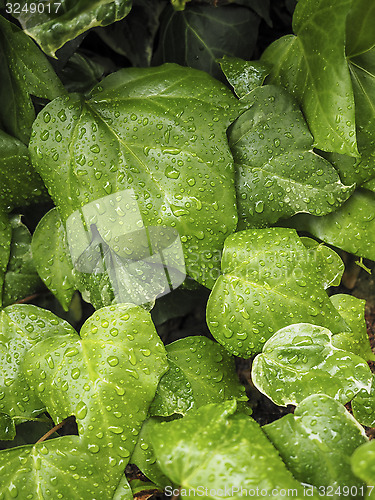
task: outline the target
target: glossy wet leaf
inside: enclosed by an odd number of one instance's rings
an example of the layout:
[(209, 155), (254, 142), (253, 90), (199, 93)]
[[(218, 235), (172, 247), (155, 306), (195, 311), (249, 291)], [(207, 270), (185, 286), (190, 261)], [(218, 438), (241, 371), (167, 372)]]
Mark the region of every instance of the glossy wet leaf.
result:
[(264, 344), (277, 330), (293, 323), (304, 322), (320, 324), (337, 333), (347, 326), (333, 306), (324, 290), (323, 281), (316, 271), (316, 265), (311, 255), (294, 230), (279, 228), (256, 229), (239, 232), (228, 238), (225, 243), (222, 261), (222, 274), (217, 280), (209, 298), (207, 306), (207, 324), (214, 338), (233, 354), (248, 357), (260, 352)]
[(45, 53), (51, 56), (55, 56), (55, 52), (67, 42), (75, 38), (79, 35), (96, 26), (105, 26), (124, 18), (130, 11), (132, 4), (132, 0), (96, 0), (93, 2), (89, 0), (62, 0), (58, 3), (51, 3), (50, 9), (45, 9), (41, 12), (32, 12), (30, 7), (26, 12), (22, 8), (28, 3), (24, 0), (21, 0), (21, 14), (16, 16), (26, 33), (33, 38), (40, 46)]
[(44, 338), (67, 333), (74, 331), (70, 325), (50, 312), (33, 305), (21, 304), (8, 306), (0, 312), (0, 412), (4, 412), (12, 416), (18, 416), (31, 417), (44, 411), (44, 405), (34, 391), (30, 389), (30, 385), (26, 380), (23, 372), (25, 357), (29, 350)]
[(8, 414), (1, 412), (0, 413), (0, 440), (13, 440), (16, 435), (16, 431), (14, 421)]
[(22, 224), (20, 215), (13, 215), (10, 220), (12, 231), (12, 235), (9, 259), (4, 281), (3, 296), (3, 306), (9, 305), (29, 296), (43, 288), (43, 285), (36, 271), (31, 252), (31, 236), (29, 231), (26, 226)]
[(298, 214), (288, 221), (288, 225), (294, 227), (299, 230), (308, 232), (327, 243), (335, 246), (355, 255), (373, 260), (375, 260), (375, 241), (374, 237), (375, 233), (375, 194), (365, 189), (357, 189), (349, 199), (338, 209), (333, 213), (320, 217), (313, 216), (305, 214)]
[[(356, 449), (351, 458), (352, 468), (353, 472), (369, 486), (375, 487), (375, 441), (373, 440), (368, 443), (364, 444)], [(365, 498), (369, 500), (374, 500), (375, 496), (374, 489), (374, 488), (368, 491), (368, 494)]]
[(240, 220), (248, 227), (260, 227), (275, 223), (278, 219), (288, 217), (300, 212), (322, 215), (332, 212), (342, 204), (354, 190), (354, 186), (345, 186), (341, 183), (338, 173), (329, 162), (312, 151), (313, 140), (303, 116), (298, 106), (286, 91), (275, 86), (268, 85), (256, 89), (245, 99), (249, 109), (242, 114), (231, 127), (229, 133), (229, 142), (235, 162), (236, 172), (236, 186)]
[(316, 271), (323, 283), (324, 288), (327, 288), (331, 286), (339, 286), (345, 267), (343, 262), (338, 254), (331, 248), (308, 237), (301, 237), (302, 242), (309, 252), (309, 260), (315, 267)]
[(180, 339), (166, 346), (168, 361), (170, 366), (168, 371), (160, 381), (155, 398), (150, 408), (150, 414), (154, 416), (167, 416), (177, 413), (184, 415), (191, 409), (196, 409), (203, 405), (211, 403), (219, 403), (228, 399), (247, 400), (244, 389), (239, 383), (235, 370), (234, 359), (226, 352), (224, 348), (211, 340), (201, 336), (194, 336)]
[(373, 376), (371, 389), (369, 394), (366, 390), (362, 390), (356, 395), (351, 404), (354, 417), (363, 425), (370, 427), (375, 427), (375, 377)]
[[(189, 489), (196, 491), (201, 484), (208, 488), (208, 492), (226, 487), (231, 492), (232, 488), (250, 489), (256, 487), (267, 489), (278, 488), (297, 488), (299, 492), (298, 498), (302, 498), (302, 487), (286, 468), (274, 447), (268, 440), (257, 423), (250, 417), (242, 414), (234, 415), (236, 407), (234, 400), (223, 403), (207, 405), (181, 419), (161, 424), (153, 429), (152, 442), (158, 462), (163, 471), (175, 483), (180, 485), (182, 498), (187, 498)], [(221, 498), (212, 493), (203, 498)], [(241, 498), (235, 489), (232, 498)]]
[(35, 171), (31, 165), (28, 151), (26, 146), (16, 138), (11, 136), (0, 130), (0, 210), (11, 211), (14, 207), (26, 205), (40, 200), (42, 194), (45, 196), (45, 189), (39, 175)]
[(65, 436), (32, 445), (28, 445), (0, 451), (0, 468), (1, 476), (0, 493), (4, 499), (19, 498), (34, 500), (41, 498), (48, 498), (52, 493), (54, 498), (65, 499), (82, 498), (97, 498), (106, 499), (112, 498), (113, 490), (103, 476), (103, 472), (92, 459), (92, 456), (82, 444), (79, 436)]
[(103, 308), (91, 316), (82, 327), (80, 334), (56, 335), (40, 343), (30, 350), (25, 360), (24, 370), (29, 384), (34, 388), (45, 405), (54, 422), (58, 422), (70, 415), (75, 415), (80, 436), (86, 448), (101, 464), (102, 469), (110, 477), (113, 484), (117, 484), (135, 446), (140, 429), (147, 416), (147, 410), (155, 394), (159, 380), (168, 367), (164, 347), (156, 333), (149, 314), (142, 308), (126, 304)]
[(333, 335), (332, 342), (335, 347), (349, 351), (360, 356), (367, 361), (375, 361), (375, 356), (371, 349), (365, 318), (365, 301), (348, 294), (336, 294), (330, 297), (333, 304), (349, 326), (351, 330)]
[[(133, 190), (145, 226), (157, 226), (164, 224), (179, 232), (183, 246), (188, 273), (199, 281), (212, 286), (216, 269), (212, 269), (215, 251), (220, 251), (226, 236), (236, 228), (236, 217), (233, 163), (226, 137), (226, 128), (237, 113), (237, 101), (229, 90), (203, 72), (172, 65), (165, 65), (159, 68), (142, 69), (128, 68), (111, 75), (92, 91), (89, 99), (85, 102), (77, 95), (58, 99), (46, 106), (35, 122), (30, 148), (34, 164), (44, 180), (61, 214), (64, 223), (71, 214), (86, 204), (123, 190)], [(111, 228), (119, 233), (122, 214), (117, 214)]]
[(262, 353), (255, 358), (252, 368), (252, 379), (255, 386), (275, 403), (279, 405), (298, 404), (307, 397), (313, 394), (325, 394), (334, 398), (344, 404), (350, 401), (361, 389), (370, 390), (372, 379), (372, 374), (366, 362), (356, 354), (336, 348), (332, 343), (332, 334), (328, 329), (318, 326), (305, 323), (299, 323), (284, 328), (275, 333), (264, 345)]
[(125, 475), (123, 475), (118, 486), (112, 499), (113, 500), (133, 500), (133, 494), (132, 489)]
[(268, 47), (263, 54), (261, 60), (272, 66), (268, 82), (281, 85), (295, 97), (301, 106), (314, 139), (314, 146), (324, 151), (331, 151), (358, 157), (356, 138), (354, 96), (345, 51), (346, 19), (352, 4), (352, 0), (306, 0), (298, 2), (293, 17), (293, 30), (296, 35), (287, 35), (277, 40)]
[(192, 5), (181, 11), (175, 11), (172, 6), (166, 8), (161, 17), (159, 35), (159, 42), (153, 60), (153, 64), (158, 65), (166, 62), (175, 63), (205, 71), (222, 81), (222, 73), (216, 59), (226, 55), (247, 59), (251, 58), (257, 39), (260, 18), (248, 8), (236, 5), (219, 6), (215, 7), (204, 5)]
[(350, 458), (355, 449), (367, 441), (364, 430), (342, 404), (325, 394), (309, 396), (300, 403), (293, 414), (289, 414), (269, 424), (262, 427), (263, 430), (280, 453), (282, 459), (297, 480), (318, 487), (333, 487), (332, 498), (341, 498), (336, 492), (337, 488), (345, 486), (354, 487), (352, 491), (354, 493), (357, 486), (357, 495), (352, 493), (351, 498), (362, 498), (360, 488), (364, 484), (352, 473)]
[(76, 289), (73, 266), (66, 238), (66, 233), (60, 215), (55, 207), (47, 213), (40, 221), (33, 235), (32, 241), (31, 245), (34, 263), (39, 275), (47, 286), (59, 300), (66, 312), (69, 308), (70, 302)]
[(262, 85), (268, 73), (268, 70), (266, 66), (258, 61), (248, 61), (235, 57), (225, 55), (216, 62), (218, 62), (225, 76), (232, 87), (238, 98), (245, 98), (254, 89)]
[(2, 306), (2, 294), (5, 274), (9, 259), (11, 243), (11, 238), (12, 232), (8, 216), (0, 207), (0, 306)]
[(27, 144), (30, 136), (31, 127), (35, 117), (35, 111), (31, 96), (52, 100), (56, 97), (65, 93), (62, 85), (45, 56), (28, 36), (14, 24), (0, 16), (0, 75), (0, 98), (2, 104), (0, 108), (0, 124), (2, 129)]

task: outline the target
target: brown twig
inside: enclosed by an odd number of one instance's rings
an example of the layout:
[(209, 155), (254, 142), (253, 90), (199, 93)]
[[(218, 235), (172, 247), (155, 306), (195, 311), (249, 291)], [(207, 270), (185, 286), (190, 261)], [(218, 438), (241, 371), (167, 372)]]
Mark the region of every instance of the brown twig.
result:
[(37, 293), (36, 293), (29, 296), (19, 300), (14, 303), (16, 304), (20, 304), (25, 303), (39, 296), (41, 294)]
[(42, 442), (49, 438), (55, 432), (59, 429), (67, 422), (68, 418), (66, 419), (65, 419), (51, 429), (39, 439), (36, 443), (37, 444)]

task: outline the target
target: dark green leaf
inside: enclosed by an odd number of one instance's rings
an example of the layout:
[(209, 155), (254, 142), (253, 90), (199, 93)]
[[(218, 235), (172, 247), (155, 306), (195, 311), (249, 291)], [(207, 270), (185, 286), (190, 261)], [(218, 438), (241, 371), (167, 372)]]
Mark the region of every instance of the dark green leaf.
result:
[(218, 62), (225, 76), (239, 98), (244, 98), (254, 89), (262, 85), (269, 72), (265, 65), (257, 61), (248, 61), (235, 57), (224, 56), (216, 62)]
[(244, 389), (239, 383), (234, 364), (234, 360), (225, 350), (222, 346), (202, 336), (194, 336), (177, 340), (166, 347), (168, 359), (170, 366), (169, 371), (161, 378), (156, 395), (150, 409), (150, 414), (154, 416), (167, 416), (177, 413), (184, 415), (189, 411), (209, 403), (219, 403), (228, 399), (247, 400)]
[(344, 487), (352, 488), (350, 498), (355, 499), (363, 498), (361, 491), (362, 482), (355, 477), (351, 469), (350, 457), (356, 448), (367, 441), (366, 436), (363, 429), (342, 404), (326, 395), (313, 395), (303, 400), (297, 407), (294, 414), (289, 414), (262, 428), (277, 449), (288, 468), (299, 481), (319, 487), (332, 488), (331, 498), (340, 499)]
[(350, 187), (342, 184), (336, 170), (324, 159), (312, 151), (313, 140), (300, 109), (287, 92), (276, 86), (257, 87), (246, 99), (246, 103), (250, 108), (241, 115), (231, 127), (229, 133), (229, 142), (236, 166), (236, 186), (240, 217), (246, 227), (260, 227), (275, 223), (280, 218), (288, 217), (298, 212), (305, 212), (317, 215), (324, 215), (333, 211), (343, 203), (354, 190), (354, 185)]
[(0, 113), (0, 124), (3, 129), (27, 144), (30, 137), (31, 127), (35, 117), (35, 109), (30, 95), (51, 100), (65, 92), (61, 83), (44, 55), (29, 37), (16, 26), (0, 16), (0, 98), (1, 102)]
[(71, 300), (76, 289), (73, 266), (66, 238), (66, 233), (60, 216), (56, 208), (50, 211), (42, 218), (34, 232), (31, 245), (35, 267), (46, 285), (55, 295), (62, 305), (65, 311), (68, 311)]
[(314, 146), (324, 151), (331, 151), (358, 157), (356, 138), (354, 96), (345, 51), (346, 19), (352, 4), (352, 0), (307, 0), (298, 2), (293, 17), (293, 30), (296, 36), (288, 35), (277, 40), (267, 48), (261, 59), (272, 66), (269, 82), (281, 85), (293, 94), (301, 106), (314, 139)]
[(372, 379), (372, 374), (366, 362), (360, 357), (350, 352), (338, 349), (332, 345), (332, 334), (328, 329), (318, 326), (305, 323), (299, 323), (284, 328), (275, 333), (266, 343), (263, 348), (263, 352), (255, 358), (252, 368), (252, 379), (255, 386), (275, 403), (279, 405), (298, 404), (307, 397), (313, 394), (325, 394), (335, 398), (343, 404), (349, 401), (362, 389), (370, 391)]
[(74, 331), (70, 325), (50, 312), (32, 305), (22, 304), (24, 305), (12, 305), (0, 311), (0, 411), (12, 416), (23, 416), (27, 419), (44, 411), (44, 405), (35, 392), (31, 390), (23, 374), (24, 360), (26, 355), (30, 349), (44, 338), (60, 334), (65, 334)]
[(161, 23), (159, 37), (159, 44), (152, 62), (155, 66), (169, 61), (205, 71), (219, 79), (223, 79), (221, 69), (215, 60), (225, 55), (233, 56), (250, 60), (256, 43), (258, 33), (259, 19), (249, 8), (228, 5), (214, 8), (210, 6), (198, 5), (189, 7), (182, 11), (176, 11), (171, 6), (166, 8), (161, 17)]
[(271, 229), (256, 229), (239, 232), (227, 238), (225, 243), (222, 261), (222, 275), (217, 280), (209, 298), (207, 309), (207, 322), (211, 332), (218, 342), (233, 354), (248, 357), (260, 352), (265, 342), (279, 329), (297, 322), (319, 323), (337, 333), (348, 327), (330, 301), (323, 287), (323, 280), (316, 272), (316, 266), (309, 253), (294, 230), (278, 228)]
[(28, 4), (27, 0), (21, 0), (21, 13), (16, 16), (26, 33), (35, 39), (45, 53), (51, 56), (55, 56), (56, 50), (63, 46), (66, 42), (75, 38), (79, 35), (96, 26), (106, 26), (125, 17), (130, 11), (132, 4), (132, 0), (62, 0), (58, 3), (50, 3), (50, 8), (45, 7), (42, 11), (32, 12), (31, 5), (27, 9)]
[(105, 76), (106, 68), (100, 58), (90, 58), (80, 53), (75, 52), (63, 68), (59, 71), (59, 75), (66, 89), (70, 92), (82, 92), (84, 93), (89, 91)]
[[(237, 113), (237, 101), (228, 89), (204, 73), (174, 65), (165, 65), (159, 68), (143, 69), (131, 68), (114, 73), (101, 82), (101, 86), (94, 89), (86, 103), (77, 95), (55, 100), (38, 116), (34, 126), (35, 135), (30, 144), (33, 161), (49, 189), (64, 222), (75, 212), (74, 217), (87, 208), (93, 217), (96, 204), (86, 205), (100, 199), (107, 211), (100, 219), (103, 226), (99, 230), (107, 243), (111, 233), (126, 242), (126, 232), (138, 230), (142, 218), (146, 226), (170, 226), (180, 233), (188, 274), (208, 286), (212, 286), (217, 269), (214, 269), (215, 255), (222, 247), (225, 237), (235, 229), (237, 221), (235, 198), (233, 163), (226, 137), (226, 128)], [(121, 229), (122, 214), (106, 205), (109, 194), (117, 192), (123, 197), (121, 210), (126, 212), (126, 203), (139, 212), (139, 221), (133, 213), (129, 220), (129, 229)], [(83, 253), (91, 239), (90, 234), (83, 230), (71, 236)], [(114, 220), (110, 222), (108, 215), (111, 211)], [(109, 240), (114, 249), (117, 245)]]
[(2, 305), (2, 300), (4, 280), (5, 274), (9, 260), (11, 244), (11, 240), (12, 232), (11, 227), (8, 216), (0, 207), (0, 308)]
[(356, 395), (351, 404), (353, 412), (354, 417), (363, 425), (370, 427), (375, 427), (375, 377), (373, 374), (372, 384), (370, 394), (366, 390), (362, 390)]

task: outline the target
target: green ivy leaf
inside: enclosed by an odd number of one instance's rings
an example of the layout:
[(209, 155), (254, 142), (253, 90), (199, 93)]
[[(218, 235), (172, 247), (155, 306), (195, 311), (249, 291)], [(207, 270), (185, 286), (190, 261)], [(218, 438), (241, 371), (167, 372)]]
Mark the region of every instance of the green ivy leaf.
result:
[(133, 500), (133, 492), (131, 487), (125, 475), (123, 475), (118, 486), (112, 499), (113, 500)]
[[(366, 482), (368, 486), (372, 486), (375, 487), (375, 440), (366, 443), (356, 449), (353, 454), (351, 458), (352, 469), (355, 474), (361, 479)], [(366, 496), (366, 500), (375, 500), (375, 492), (373, 487)]]
[(45, 7), (42, 12), (32, 12), (30, 7), (25, 9), (28, 4), (26, 0), (21, 0), (20, 5), (21, 14), (16, 15), (24, 30), (30, 36), (35, 39), (45, 53), (55, 58), (55, 52), (67, 42), (75, 38), (79, 35), (96, 26), (106, 26), (123, 18), (128, 14), (132, 6), (132, 0), (95, 0), (94, 2), (90, 0), (62, 0), (58, 3), (51, 3), (49, 8)]
[(7, 132), (27, 144), (30, 137), (31, 127), (35, 117), (35, 111), (31, 96), (52, 100), (56, 97), (65, 93), (63, 86), (44, 55), (29, 37), (16, 26), (0, 16), (0, 84), (0, 98), (2, 104), (0, 110), (0, 126)]
[(370, 427), (375, 427), (375, 377), (373, 374), (371, 389), (369, 394), (366, 390), (362, 390), (356, 395), (351, 404), (354, 417), (363, 425)]
[(243, 99), (254, 89), (262, 85), (269, 72), (267, 67), (259, 61), (248, 61), (235, 57), (224, 55), (221, 59), (217, 60), (226, 78), (233, 88), (238, 98)]
[(4, 280), (3, 301), (4, 306), (10, 305), (18, 300), (26, 297), (39, 290), (42, 285), (41, 281), (36, 271), (31, 253), (31, 235), (27, 228), (22, 224), (20, 215), (15, 215), (10, 217), (10, 222), (12, 229), (12, 234), (9, 260)]
[(350, 352), (338, 349), (332, 345), (332, 333), (327, 329), (320, 326), (304, 323), (300, 323), (283, 328), (274, 334), (266, 343), (263, 348), (263, 352), (255, 358), (252, 368), (252, 379), (255, 386), (276, 404), (284, 406), (291, 404), (298, 404), (307, 397), (313, 394), (325, 394), (334, 398), (344, 404), (351, 400), (362, 389), (370, 391), (372, 379), (372, 374), (366, 362), (360, 357)]
[(27, 498), (30, 494), (32, 498), (48, 498), (53, 492), (53, 497), (61, 499), (84, 498), (97, 498), (106, 499), (112, 498), (113, 490), (106, 482), (102, 471), (92, 459), (92, 457), (82, 444), (79, 436), (66, 436), (35, 444), (0, 451), (0, 467), (2, 480), (0, 487), (0, 494), (7, 498)]
[(46, 407), (54, 422), (58, 422), (70, 415), (75, 415), (80, 436), (87, 450), (100, 462), (102, 470), (107, 474), (113, 484), (117, 484), (137, 441), (137, 436), (146, 417), (149, 405), (154, 397), (159, 380), (168, 367), (164, 346), (157, 335), (149, 314), (143, 308), (127, 304), (103, 308), (88, 319), (82, 327), (80, 334), (56, 335), (39, 343), (27, 353), (24, 363), (24, 369), (28, 383), (36, 391)]
[(323, 287), (322, 280), (316, 272), (314, 261), (310, 259), (309, 253), (294, 230), (281, 228), (256, 229), (239, 232), (228, 238), (225, 243), (222, 261), (222, 274), (215, 283), (207, 304), (207, 324), (214, 338), (233, 354), (248, 357), (260, 352), (265, 342), (279, 329), (296, 322), (307, 322), (320, 324), (337, 333), (348, 327), (330, 301)]
[[(221, 250), (225, 237), (235, 229), (237, 221), (235, 198), (233, 163), (226, 137), (226, 128), (237, 113), (237, 101), (229, 90), (203, 72), (172, 65), (165, 65), (159, 68), (142, 69), (130, 68), (112, 74), (91, 92), (90, 99), (85, 102), (77, 95), (57, 99), (45, 107), (36, 120), (30, 147), (33, 162), (47, 185), (65, 223), (69, 216), (85, 204), (127, 189), (132, 190), (146, 226), (164, 225), (173, 227), (181, 235), (188, 274), (208, 286), (212, 286), (216, 269), (212, 269), (215, 252)], [(114, 212), (116, 219), (112, 224), (112, 232), (121, 230), (121, 215)], [(183, 198), (176, 192), (184, 188)]]
[(296, 35), (287, 35), (277, 40), (268, 47), (263, 54), (261, 60), (272, 66), (269, 82), (280, 85), (292, 93), (301, 106), (314, 139), (314, 146), (325, 151), (331, 151), (358, 157), (356, 139), (354, 96), (345, 51), (346, 19), (352, 4), (352, 0), (306, 0), (298, 2), (293, 15), (293, 30)]
[(251, 417), (241, 414), (233, 415), (236, 409), (235, 401), (228, 401), (221, 404), (206, 405), (180, 419), (155, 426), (152, 438), (153, 447), (159, 464), (163, 471), (172, 481), (180, 486), (180, 495), (184, 498), (188, 496), (188, 490), (199, 492), (198, 487), (202, 485), (209, 491), (202, 498), (220, 498), (220, 495), (214, 495), (213, 490), (225, 489), (227, 497), (240, 498), (238, 489), (249, 490), (256, 487), (270, 491), (274, 488), (295, 488), (299, 493), (298, 498), (302, 498), (303, 488), (286, 468), (277, 452), (268, 440), (257, 423)]
[(12, 232), (9, 220), (8, 215), (0, 209), (0, 308), (2, 305), (2, 300), (4, 280), (10, 254)]
[(256, 44), (260, 19), (256, 14), (246, 7), (228, 5), (215, 7), (203, 5), (193, 5), (182, 11), (176, 11), (172, 6), (166, 7), (161, 17), (159, 33), (159, 43), (153, 58), (153, 65), (159, 65), (166, 62), (179, 64), (207, 72), (216, 78), (222, 80), (223, 76), (219, 66), (216, 60), (225, 54), (245, 59), (251, 57)]
[(8, 440), (10, 441), (14, 439), (16, 435), (16, 430), (14, 421), (8, 414), (1, 412), (0, 413), (0, 440)]
[(235, 162), (236, 172), (236, 186), (239, 209), (239, 215), (243, 225), (250, 227), (260, 227), (275, 223), (278, 219), (292, 216), (299, 211), (318, 215), (324, 215), (337, 209), (352, 193), (355, 186), (344, 186), (341, 182), (338, 174), (332, 165), (312, 151), (313, 140), (300, 109), (287, 92), (278, 87), (269, 85), (257, 88), (245, 98), (249, 109), (242, 114), (231, 127), (229, 133), (229, 142)]
[(30, 349), (43, 339), (58, 334), (65, 334), (74, 331), (70, 325), (47, 310), (26, 304), (8, 306), (0, 312), (0, 411), (8, 414), (12, 417), (22, 415), (26, 419), (44, 411), (44, 405), (25, 379), (23, 371), (25, 357)]
[(39, 275), (47, 286), (54, 294), (60, 302), (66, 312), (68, 311), (76, 286), (73, 266), (66, 238), (66, 233), (60, 215), (55, 207), (47, 213), (40, 221), (33, 235), (31, 245), (34, 263)]
[(360, 487), (364, 484), (355, 477), (351, 469), (350, 457), (356, 448), (367, 441), (364, 430), (346, 409), (339, 402), (324, 394), (319, 395), (315, 394), (308, 397), (299, 404), (293, 414), (289, 414), (269, 424), (262, 427), (263, 430), (280, 453), (282, 459), (296, 479), (304, 483), (312, 484), (317, 487), (333, 487), (332, 498), (338, 499), (342, 496), (336, 492), (342, 490), (343, 486), (352, 488), (351, 498), (362, 498)]
[[(316, 273), (322, 280), (325, 290), (331, 286), (339, 286), (345, 267), (343, 262), (338, 254), (329, 247), (309, 237), (301, 237), (302, 242), (309, 252), (309, 260), (315, 267)], [(339, 311), (342, 316), (341, 312)]]
[(298, 230), (310, 232), (311, 234), (329, 244), (335, 246), (355, 255), (373, 260), (375, 260), (375, 233), (374, 229), (375, 225), (374, 217), (375, 209), (375, 194), (365, 189), (357, 189), (349, 199), (339, 208), (333, 213), (320, 217), (304, 214), (298, 214), (288, 221), (289, 227), (294, 227)]
[(335, 347), (352, 352), (360, 356), (367, 361), (375, 361), (375, 356), (371, 349), (367, 329), (365, 318), (365, 301), (351, 295), (345, 294), (337, 294), (330, 297), (333, 304), (340, 314), (345, 320), (351, 331), (335, 334), (332, 339), (332, 342)]
[(177, 340), (166, 347), (169, 365), (169, 371), (161, 378), (155, 398), (150, 408), (150, 415), (155, 416), (169, 416), (175, 413), (186, 414), (189, 410), (198, 408), (209, 403), (219, 403), (226, 400), (235, 398), (240, 401), (247, 400), (244, 389), (239, 383), (235, 370), (234, 359), (227, 353), (223, 347), (205, 337), (199, 336), (194, 336)]

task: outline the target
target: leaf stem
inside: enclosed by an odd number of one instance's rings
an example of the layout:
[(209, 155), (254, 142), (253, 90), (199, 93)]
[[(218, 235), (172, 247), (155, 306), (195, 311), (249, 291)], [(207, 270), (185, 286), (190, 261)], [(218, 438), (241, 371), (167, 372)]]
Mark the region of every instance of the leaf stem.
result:
[(68, 418), (67, 418), (63, 420), (58, 424), (51, 429), (40, 438), (36, 443), (37, 444), (42, 442), (49, 438), (55, 432), (59, 429), (67, 422)]

